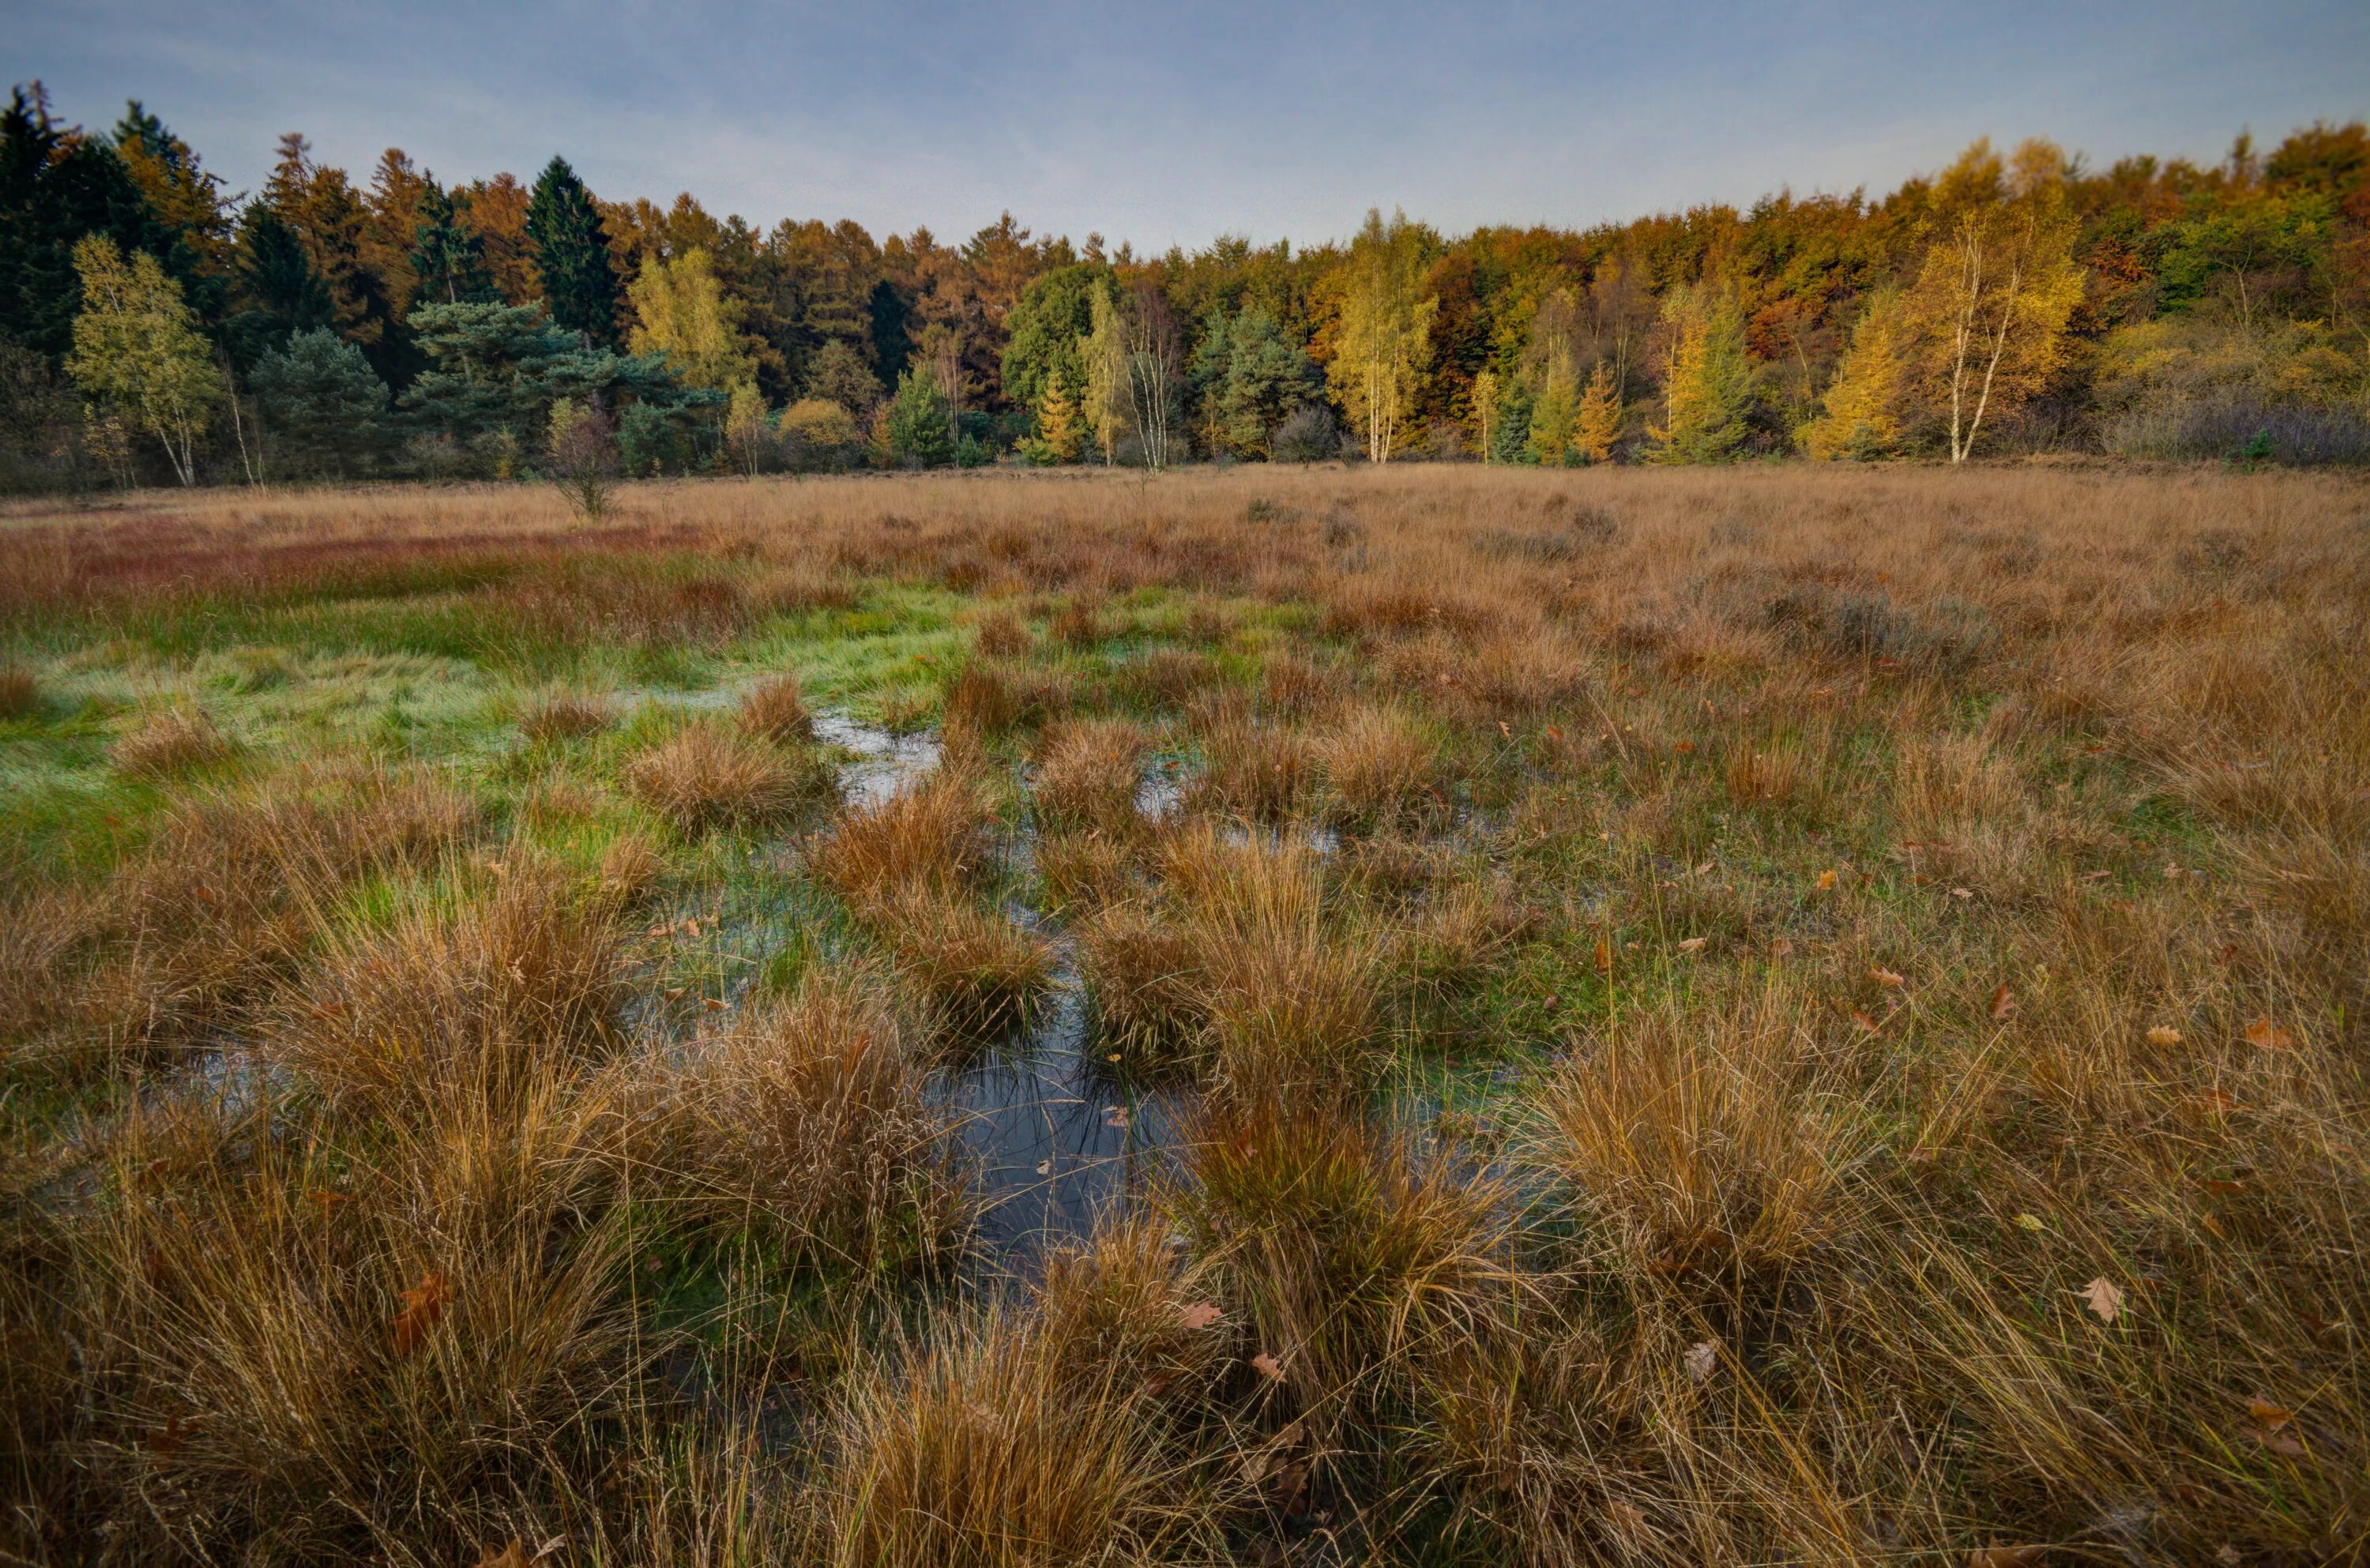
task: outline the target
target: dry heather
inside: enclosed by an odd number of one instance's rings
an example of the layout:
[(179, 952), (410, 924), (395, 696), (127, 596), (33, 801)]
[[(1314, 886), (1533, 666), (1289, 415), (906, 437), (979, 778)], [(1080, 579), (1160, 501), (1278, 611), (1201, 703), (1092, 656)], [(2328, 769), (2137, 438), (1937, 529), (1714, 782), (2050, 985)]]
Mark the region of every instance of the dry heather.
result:
[[(2347, 476), (2084, 467), (1530, 471), (1432, 467), (631, 485), (599, 525), (522, 489), (139, 496), (100, 513), (1, 513), (0, 799), (0, 1552), (40, 1562), (531, 1560), (898, 1562), (2359, 1562), (2370, 1546), (2370, 490)], [(1076, 968), (1092, 1083), (1168, 1107), (1133, 1124), (1127, 1203), (1043, 1254), (986, 1252), (946, 1043), (1024, 1024)], [(836, 708), (942, 729), (938, 771), (829, 813), (810, 718)], [(669, 716), (650, 691), (729, 691), (796, 664), (728, 716)], [(232, 625), (287, 657), (219, 645)]]

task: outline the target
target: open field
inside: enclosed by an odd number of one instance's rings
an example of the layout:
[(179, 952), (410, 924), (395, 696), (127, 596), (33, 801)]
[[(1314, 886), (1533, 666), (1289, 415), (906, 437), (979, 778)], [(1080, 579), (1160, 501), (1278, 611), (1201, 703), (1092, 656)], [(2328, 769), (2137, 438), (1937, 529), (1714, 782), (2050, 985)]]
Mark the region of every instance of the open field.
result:
[(2354, 478), (2178, 468), (1528, 470), (1430, 466), (631, 485), (605, 524), (580, 529), (546, 489), (143, 494), (91, 511), (0, 511), (0, 1553), (32, 1562), (1574, 1563), (2360, 1562), (2370, 1549), (2370, 486)]

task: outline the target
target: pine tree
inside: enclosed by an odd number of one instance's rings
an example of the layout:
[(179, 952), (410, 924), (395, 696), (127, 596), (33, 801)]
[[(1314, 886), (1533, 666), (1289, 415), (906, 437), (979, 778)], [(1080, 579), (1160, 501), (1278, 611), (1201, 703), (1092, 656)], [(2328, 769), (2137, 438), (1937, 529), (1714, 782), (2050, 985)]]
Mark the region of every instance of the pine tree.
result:
[(1664, 317), (1675, 331), (1665, 385), (1666, 423), (1648, 430), (1655, 446), (1651, 461), (1681, 464), (1723, 462), (1736, 455), (1747, 434), (1746, 418), (1752, 394), (1742, 314), (1731, 290), (1674, 287), (1665, 303)]
[(1600, 360), (1593, 372), (1580, 403), (1573, 432), (1573, 447), (1578, 455), (1588, 464), (1611, 462), (1621, 434), (1622, 407), (1609, 362)]
[(78, 287), (75, 251), (79, 240), (93, 234), (108, 236), (123, 252), (144, 251), (161, 259), (170, 272), (183, 251), (167, 225), (161, 223), (122, 159), (104, 139), (85, 135), (53, 121), (46, 97), (36, 83), (31, 92), (17, 87), (0, 117), (0, 319), (6, 336), (54, 360), (71, 348)]
[(482, 240), (462, 223), (450, 194), (431, 179), (420, 193), (415, 242), (408, 260), (417, 283), (416, 303), (446, 304), (491, 301), (495, 294), (484, 265)]
[(367, 469), (385, 445), (387, 390), (359, 349), (323, 327), (292, 336), (285, 345), (265, 352), (256, 364), (251, 382), (261, 402), (276, 455), (292, 472), (347, 476)]
[(615, 339), (619, 290), (600, 217), (592, 197), (564, 158), (555, 156), (537, 180), (525, 215), (525, 234), (532, 246), (546, 303), (553, 320), (594, 345), (609, 345)]
[(234, 293), (237, 307), (225, 325), (225, 340), (235, 362), (242, 366), (253, 364), (264, 352), (285, 343), (293, 334), (337, 324), (337, 308), (327, 285), (295, 232), (259, 202), (249, 206), (241, 219), (234, 271)]
[(937, 378), (926, 371), (909, 368), (901, 375), (895, 395), (882, 411), (882, 432), (886, 458), (894, 465), (914, 467), (945, 467), (955, 459), (955, 444), (949, 429), (950, 402)]
[(1889, 290), (1876, 295), (1855, 327), (1850, 345), (1824, 395), (1822, 416), (1802, 428), (1801, 445), (1812, 457), (1825, 460), (1843, 458), (1865, 461), (1897, 455), (1901, 441), (1900, 413), (1908, 376), (1909, 323), (1901, 295)]
[(194, 446), (224, 393), (223, 381), (209, 345), (196, 329), (178, 283), (166, 275), (156, 259), (144, 250), (126, 255), (104, 235), (90, 235), (75, 247), (74, 257), (83, 304), (74, 321), (67, 371), (102, 415), (155, 437), (164, 446), (182, 484), (195, 484)]

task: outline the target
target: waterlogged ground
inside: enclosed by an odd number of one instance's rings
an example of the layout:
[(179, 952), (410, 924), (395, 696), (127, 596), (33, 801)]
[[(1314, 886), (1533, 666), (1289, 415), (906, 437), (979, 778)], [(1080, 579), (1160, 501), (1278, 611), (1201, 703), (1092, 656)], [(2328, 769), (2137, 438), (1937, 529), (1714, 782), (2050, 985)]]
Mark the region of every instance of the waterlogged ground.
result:
[(141, 500), (105, 516), (0, 519), (0, 1555), (39, 1562), (1016, 1561), (1319, 1563), (2355, 1562), (2361, 1555), (2370, 1139), (2363, 1053), (2370, 572), (2359, 481), (2307, 476), (1918, 471), (1522, 474), (1392, 470), (636, 487), (616, 523), (576, 529), (519, 490)]

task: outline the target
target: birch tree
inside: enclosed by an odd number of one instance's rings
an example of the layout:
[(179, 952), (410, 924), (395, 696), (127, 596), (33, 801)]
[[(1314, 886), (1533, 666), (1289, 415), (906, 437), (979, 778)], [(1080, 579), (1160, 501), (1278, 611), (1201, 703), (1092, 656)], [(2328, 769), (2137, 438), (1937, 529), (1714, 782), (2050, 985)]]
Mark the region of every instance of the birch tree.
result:
[(194, 449), (224, 396), (223, 377), (206, 340), (197, 330), (178, 283), (166, 275), (154, 255), (134, 250), (128, 259), (109, 236), (90, 234), (76, 245), (72, 255), (81, 287), (82, 305), (73, 325), (67, 372), (95, 408), (97, 420), (153, 436), (163, 445), (180, 482), (195, 485)]
[(1909, 300), (1910, 317), (1924, 354), (1928, 400), (1947, 429), (1950, 462), (1961, 463), (1972, 453), (1986, 423), (2008, 416), (2042, 388), (2065, 361), (2068, 321), (2084, 288), (2084, 271), (2070, 259), (2077, 228), (2067, 202), (2062, 153), (2047, 143), (2029, 142), (2018, 147), (2011, 170), (1980, 140), (1937, 183), (1941, 229), (1929, 247)]
[(1370, 461), (1386, 463), (1394, 448), (1404, 411), (1412, 402), (1431, 356), (1430, 332), (1439, 302), (1421, 294), (1425, 265), (1421, 232), (1398, 213), (1386, 227), (1376, 210), (1370, 211), (1349, 257), (1347, 283), (1328, 369), (1329, 381), (1351, 421), (1361, 428)]

